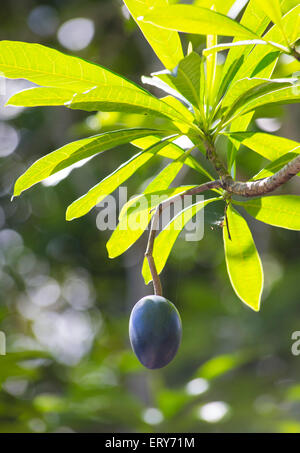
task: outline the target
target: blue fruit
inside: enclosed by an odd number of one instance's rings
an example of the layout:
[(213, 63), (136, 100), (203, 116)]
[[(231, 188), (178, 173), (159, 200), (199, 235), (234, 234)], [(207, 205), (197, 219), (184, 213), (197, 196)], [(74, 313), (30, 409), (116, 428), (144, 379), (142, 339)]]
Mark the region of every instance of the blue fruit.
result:
[(132, 349), (141, 363), (146, 367), (150, 369), (162, 368), (168, 364), (175, 356), (181, 342), (182, 330), (180, 315), (175, 306), (169, 301), (162, 296), (151, 295), (143, 298), (136, 303), (131, 313), (129, 325), (129, 333)]

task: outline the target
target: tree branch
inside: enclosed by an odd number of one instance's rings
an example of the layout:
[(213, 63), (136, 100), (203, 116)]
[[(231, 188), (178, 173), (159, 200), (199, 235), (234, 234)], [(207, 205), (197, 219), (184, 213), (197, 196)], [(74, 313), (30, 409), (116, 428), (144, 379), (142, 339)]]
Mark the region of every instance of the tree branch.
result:
[(273, 191), (288, 181), (300, 172), (300, 154), (272, 176), (259, 180), (251, 182), (241, 182), (235, 181), (227, 174), (223, 173), (223, 166), (221, 179), (208, 182), (176, 195), (159, 204), (156, 209), (152, 219), (147, 248), (145, 254), (148, 261), (154, 287), (155, 295), (162, 295), (162, 288), (160, 280), (153, 257), (153, 251), (154, 243), (159, 224), (159, 220), (163, 209), (172, 204), (178, 199), (185, 197), (187, 195), (194, 195), (202, 193), (207, 190), (222, 188), (222, 189), (231, 194), (247, 197), (251, 197), (264, 195)]
[(154, 242), (157, 230), (159, 225), (159, 221), (162, 210), (162, 203), (157, 208), (155, 213), (152, 219), (151, 225), (145, 257), (147, 258), (151, 274), (154, 288), (155, 295), (162, 296), (162, 287), (160, 279), (158, 274), (153, 256), (153, 252)]
[(241, 196), (248, 197), (252, 197), (257, 196), (264, 195), (273, 191), (290, 180), (290, 179), (296, 175), (300, 172), (300, 155), (299, 155), (287, 164), (280, 170), (272, 176), (260, 180), (249, 182), (242, 182), (234, 181), (231, 177), (227, 177), (222, 183), (222, 188), (229, 193)]

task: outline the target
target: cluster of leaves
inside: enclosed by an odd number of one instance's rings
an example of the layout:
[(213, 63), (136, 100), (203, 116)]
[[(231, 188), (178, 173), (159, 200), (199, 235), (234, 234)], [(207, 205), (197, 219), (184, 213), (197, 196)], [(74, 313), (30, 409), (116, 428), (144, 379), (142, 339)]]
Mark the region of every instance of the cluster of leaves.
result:
[[(199, 174), (199, 180), (215, 180), (214, 170), (206, 167), (201, 159), (197, 159), (190, 153), (195, 147), (185, 150), (173, 142), (178, 138), (187, 136), (205, 157), (204, 141), (215, 143), (221, 138), (227, 140), (227, 168), (235, 178), (236, 160), (240, 146), (244, 145), (271, 162), (253, 178), (253, 180), (272, 175), (299, 154), (300, 146), (297, 142), (267, 134), (247, 131), (256, 109), (265, 106), (299, 102), (299, 90), (294, 78), (276, 79), (272, 76), (281, 52), (298, 57), (295, 45), (299, 36), (299, 19), (300, 7), (297, 0), (265, 1), (249, 0), (239, 23), (227, 17), (234, 0), (198, 0), (192, 5), (168, 4), (168, 0), (125, 0), (128, 9), (166, 69), (149, 77), (143, 78), (143, 82), (158, 87), (167, 93), (161, 100), (131, 81), (100, 66), (37, 44), (7, 41), (0, 42), (0, 69), (7, 78), (24, 78), (39, 86), (15, 94), (9, 101), (10, 105), (31, 107), (36, 106), (62, 105), (69, 108), (89, 111), (124, 112), (147, 115), (151, 118), (162, 118), (161, 127), (129, 128), (106, 132), (68, 144), (36, 161), (16, 182), (14, 196), (61, 170), (123, 144), (130, 143), (139, 150), (136, 154), (68, 207), (66, 217), (70, 220), (83, 216), (127, 180), (144, 165), (157, 155), (172, 160), (151, 182), (134, 203), (158, 193), (167, 197), (186, 191), (187, 186), (169, 188), (185, 164)], [(248, 202), (231, 199), (227, 212), (227, 221), (230, 226), (231, 240), (227, 228), (223, 229), (226, 263), (232, 286), (240, 299), (255, 310), (259, 309), (263, 284), (263, 269), (252, 235), (244, 218), (232, 205), (242, 206), (249, 214), (261, 221), (284, 228), (300, 230), (300, 196), (285, 195), (257, 198)], [(177, 215), (155, 240), (154, 257), (159, 273), (163, 268), (179, 233), (178, 224), (182, 225), (207, 204), (218, 201), (226, 202), (223, 191), (216, 189), (214, 198), (192, 205)], [(122, 221), (130, 225), (129, 217), (137, 214), (132, 209), (132, 200), (122, 208), (120, 223), (108, 242), (109, 257), (116, 257), (128, 249), (143, 233), (152, 216), (155, 205), (147, 204), (147, 208), (138, 212), (145, 220), (143, 229), (121, 229)], [(201, 56), (189, 46), (186, 56), (183, 51), (178, 31), (206, 35), (207, 47)], [(218, 65), (217, 52), (229, 48), (224, 65)], [(218, 44), (218, 34), (235, 38), (231, 44)], [(151, 279), (148, 264), (144, 262), (143, 274), (147, 284)], [(145, 208), (145, 203), (137, 203)]]

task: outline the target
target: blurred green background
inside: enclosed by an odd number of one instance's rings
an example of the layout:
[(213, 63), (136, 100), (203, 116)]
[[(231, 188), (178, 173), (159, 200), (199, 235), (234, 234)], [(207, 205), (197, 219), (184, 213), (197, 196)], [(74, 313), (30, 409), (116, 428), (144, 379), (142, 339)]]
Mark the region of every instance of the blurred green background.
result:
[[(7, 336), (7, 355), (0, 357), (0, 432), (300, 432), (300, 357), (292, 354), (292, 333), (300, 330), (300, 233), (272, 228), (258, 222), (250, 221), (257, 246), (262, 255), (266, 281), (261, 313), (254, 313), (237, 299), (226, 275), (221, 230), (217, 225), (221, 212), (207, 211), (205, 237), (200, 243), (178, 240), (162, 277), (166, 297), (175, 303), (182, 315), (183, 341), (176, 359), (164, 370), (148, 371), (141, 366), (130, 349), (128, 337), (128, 321), (131, 308), (143, 295), (151, 292), (151, 287), (145, 287), (140, 273), (146, 237), (142, 239), (122, 257), (109, 261), (105, 246), (110, 234), (97, 228), (97, 209), (78, 221), (66, 222), (64, 218), (66, 207), (135, 152), (128, 145), (105, 153), (72, 172), (39, 185), (11, 203), (11, 197), (14, 181), (34, 160), (68, 142), (112, 128), (146, 124), (145, 118), (135, 115), (103, 114), (91, 115), (62, 108), (3, 108), (8, 95), (31, 85), (23, 80), (6, 81), (6, 94), (0, 97), (0, 328)], [(159, 62), (119, 0), (67, 0), (63, 1), (1, 0), (0, 39), (21, 40), (40, 43), (99, 63), (139, 83), (140, 76), (161, 69)], [(299, 140), (299, 107), (258, 112), (252, 128)], [(140, 171), (128, 183), (129, 196), (139, 192), (146, 181), (166, 163), (158, 159)], [(246, 179), (264, 165), (248, 149), (240, 151), (239, 176)], [(287, 76), (297, 67), (285, 56), (277, 68), (277, 75)], [(190, 38), (198, 52), (205, 45), (202, 37), (182, 36), (185, 49)], [(179, 183), (198, 183), (197, 174), (182, 172)], [(294, 179), (283, 191), (299, 194), (299, 180)]]

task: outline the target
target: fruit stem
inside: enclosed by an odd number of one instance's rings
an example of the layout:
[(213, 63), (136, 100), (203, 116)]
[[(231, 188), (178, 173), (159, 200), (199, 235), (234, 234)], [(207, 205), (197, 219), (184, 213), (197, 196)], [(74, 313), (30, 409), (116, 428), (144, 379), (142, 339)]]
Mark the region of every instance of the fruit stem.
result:
[(158, 274), (153, 256), (153, 250), (156, 233), (158, 229), (160, 216), (162, 211), (162, 205), (160, 204), (157, 208), (153, 216), (150, 229), (147, 247), (145, 254), (146, 259), (147, 258), (153, 282), (155, 296), (156, 295), (162, 296), (162, 287), (160, 279)]

